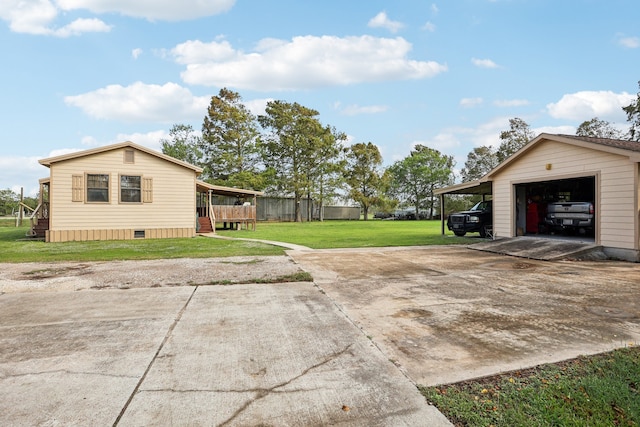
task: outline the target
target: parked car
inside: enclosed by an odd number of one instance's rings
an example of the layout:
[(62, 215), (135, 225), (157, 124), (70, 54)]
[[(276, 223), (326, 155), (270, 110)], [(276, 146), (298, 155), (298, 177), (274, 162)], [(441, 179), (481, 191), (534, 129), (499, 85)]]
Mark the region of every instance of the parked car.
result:
[(553, 230), (560, 230), (573, 232), (577, 231), (583, 233), (593, 230), (595, 213), (594, 204), (590, 202), (574, 201), (576, 202), (556, 202), (547, 204), (547, 211), (545, 219), (545, 224)]
[(467, 233), (472, 232), (478, 232), (483, 238), (490, 234), (492, 226), (492, 201), (481, 201), (467, 211), (453, 213), (448, 216), (447, 222), (447, 226), (450, 231), (453, 231), (456, 236), (463, 236)]
[(393, 216), (393, 214), (389, 212), (378, 212), (374, 213), (374, 218), (379, 219), (387, 219)]
[(409, 210), (396, 210), (393, 214), (391, 219), (400, 220), (415, 220), (416, 218), (415, 210), (411, 209), (407, 209)]

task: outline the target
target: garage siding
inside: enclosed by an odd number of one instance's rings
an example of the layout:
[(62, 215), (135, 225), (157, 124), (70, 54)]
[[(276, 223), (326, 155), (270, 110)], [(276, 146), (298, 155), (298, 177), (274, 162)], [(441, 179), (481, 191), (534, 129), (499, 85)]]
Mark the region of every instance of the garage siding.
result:
[[(136, 229), (146, 230), (155, 229), (195, 229), (195, 219), (196, 175), (193, 170), (141, 151), (135, 150), (134, 164), (124, 162), (124, 148), (59, 162), (51, 165), (51, 189), (50, 194), (52, 209), (50, 217), (50, 230), (55, 231), (83, 230)], [(86, 186), (85, 174), (109, 174), (109, 203), (88, 203), (84, 200), (80, 201), (73, 201), (72, 192), (72, 177), (80, 175), (83, 179), (83, 186)], [(148, 203), (119, 203), (120, 181), (120, 175), (137, 175), (152, 179), (152, 201)], [(86, 187), (83, 191), (86, 197)]]
[(545, 140), (493, 176), (494, 229), (500, 237), (513, 237), (515, 233), (514, 227), (515, 195), (513, 185), (519, 183), (554, 180), (587, 176), (596, 176), (596, 210), (598, 225), (596, 237), (597, 243), (606, 246), (628, 249), (638, 249), (637, 218), (640, 207), (634, 184), (638, 179), (638, 166), (627, 157), (563, 143)]

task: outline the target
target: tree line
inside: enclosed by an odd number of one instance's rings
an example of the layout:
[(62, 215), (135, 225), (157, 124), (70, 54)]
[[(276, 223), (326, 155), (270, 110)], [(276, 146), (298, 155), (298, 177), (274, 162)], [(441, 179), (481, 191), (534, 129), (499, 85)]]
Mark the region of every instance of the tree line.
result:
[[(195, 132), (191, 125), (173, 124), (168, 137), (160, 141), (163, 153), (203, 168), (202, 179), (213, 184), (263, 191), (274, 196), (293, 196), (296, 208), (295, 215), (296, 221), (301, 221), (304, 213), (300, 211), (301, 199), (306, 198), (320, 206), (340, 198), (345, 198), (361, 206), (366, 220), (373, 210), (389, 212), (399, 207), (410, 208), (415, 211), (415, 216), (433, 217), (438, 204), (433, 190), (455, 183), (453, 157), (423, 145), (416, 145), (405, 158), (383, 168), (383, 159), (377, 146), (371, 142), (360, 142), (346, 146), (346, 134), (320, 121), (318, 111), (299, 104), (278, 100), (268, 102), (264, 114), (255, 116), (243, 103), (239, 93), (223, 88), (211, 100), (202, 124), (201, 134)], [(462, 181), (472, 181), (480, 178), (526, 144), (535, 136), (527, 123), (519, 118), (509, 119), (509, 129), (500, 133), (500, 145), (496, 148), (489, 146), (476, 147), (469, 153), (460, 174)], [(640, 80), (637, 98), (624, 108), (630, 127), (626, 133), (618, 130), (610, 123), (595, 117), (582, 123), (577, 129), (575, 135), (640, 141)], [(0, 191), (0, 215), (15, 213), (19, 196), (9, 189)], [(469, 204), (469, 200), (461, 197), (460, 204)], [(306, 212), (307, 219), (311, 217), (311, 212)], [(456, 208), (455, 201), (449, 206)], [(307, 202), (308, 210), (313, 204)]]
[[(433, 217), (437, 206), (434, 190), (455, 183), (453, 157), (423, 145), (416, 145), (406, 157), (385, 168), (379, 148), (373, 142), (359, 142), (346, 147), (346, 134), (320, 121), (318, 111), (299, 104), (278, 100), (268, 102), (263, 115), (253, 115), (243, 103), (239, 93), (223, 88), (212, 98), (203, 121), (201, 136), (189, 125), (175, 124), (169, 132), (169, 138), (161, 140), (163, 153), (202, 167), (204, 180), (214, 184), (264, 191), (273, 196), (293, 196), (296, 208), (295, 215), (296, 221), (301, 221), (304, 213), (310, 219), (311, 212), (302, 213), (299, 208), (301, 199), (306, 198), (321, 206), (342, 196), (361, 206), (365, 220), (375, 210), (389, 212), (400, 206), (414, 210), (416, 217), (422, 216)], [(489, 146), (476, 147), (469, 154), (460, 175), (463, 182), (479, 179), (535, 137), (533, 132), (525, 121), (518, 117), (509, 120), (509, 129), (500, 133), (500, 145), (496, 148)], [(640, 141), (640, 89), (636, 98), (630, 105), (623, 108), (631, 127), (626, 133), (617, 129), (610, 123), (595, 117), (582, 123), (577, 129), (576, 135), (582, 136)], [(308, 210), (313, 204), (307, 202)], [(469, 203), (463, 198), (460, 203)]]

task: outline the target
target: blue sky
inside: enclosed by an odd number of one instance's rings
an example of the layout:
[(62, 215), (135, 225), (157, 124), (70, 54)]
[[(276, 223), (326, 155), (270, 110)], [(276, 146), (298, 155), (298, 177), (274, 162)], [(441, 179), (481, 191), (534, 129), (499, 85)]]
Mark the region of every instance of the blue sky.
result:
[(626, 117), (620, 108), (635, 99), (640, 78), (640, 3), (636, 0), (546, 0), (350, 1), (322, 0), (4, 0), (0, 5), (0, 45), (3, 55), (0, 121), (3, 131), (0, 153), (0, 189), (24, 187), (27, 195), (35, 195), (39, 178), (48, 176), (48, 169), (38, 164), (38, 159), (127, 140), (159, 150), (159, 143), (174, 123), (190, 124), (199, 131), (211, 96), (225, 86), (240, 93), (248, 107), (259, 115), (269, 99), (297, 102), (320, 112), (319, 120), (348, 134), (350, 143), (370, 141), (378, 145), (387, 165), (408, 155), (414, 144), (422, 144), (454, 156), (459, 170), (474, 146), (499, 144), (499, 132), (508, 129), (509, 118), (522, 117), (535, 132), (573, 133), (579, 124), (596, 116), (627, 129)]

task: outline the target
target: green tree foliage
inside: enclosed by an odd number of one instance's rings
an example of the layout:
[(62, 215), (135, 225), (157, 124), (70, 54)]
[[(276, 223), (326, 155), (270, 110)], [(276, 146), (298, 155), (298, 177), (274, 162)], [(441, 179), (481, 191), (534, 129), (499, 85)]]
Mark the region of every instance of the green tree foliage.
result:
[(452, 156), (444, 155), (437, 150), (421, 145), (416, 145), (408, 157), (393, 164), (389, 169), (393, 177), (392, 192), (403, 204), (414, 206), (417, 218), (420, 208), (429, 208), (429, 218), (433, 217), (436, 198), (434, 194), (435, 189), (451, 184), (453, 180), (453, 171), (454, 161)]
[(619, 139), (624, 137), (623, 133), (615, 128), (607, 121), (601, 120), (597, 117), (595, 117), (590, 120), (582, 122), (577, 129), (576, 134), (578, 136), (602, 138)]
[(202, 152), (199, 148), (200, 142), (200, 138), (195, 134), (191, 125), (179, 124), (174, 124), (169, 132), (170, 139), (161, 139), (160, 141), (163, 153), (175, 158), (197, 166), (202, 166)]
[(524, 146), (535, 136), (533, 132), (525, 121), (519, 118), (514, 118), (509, 120), (510, 128), (509, 130), (501, 132), (500, 137), (502, 141), (496, 153), (497, 158), (499, 163), (504, 162), (503, 161)]
[(639, 91), (638, 91), (636, 100), (631, 102), (631, 104), (622, 108), (627, 115), (627, 120), (630, 124), (629, 135), (629, 139), (633, 141), (640, 141), (640, 81), (638, 81)]
[(319, 112), (296, 103), (289, 103), (282, 101), (272, 101), (267, 104), (266, 115), (258, 116), (258, 121), (266, 132), (261, 142), (264, 163), (272, 179), (271, 188), (275, 193), (293, 195), (295, 202), (295, 221), (301, 221), (300, 201), (305, 194), (310, 200), (312, 194), (322, 194), (327, 191), (325, 185), (329, 184), (327, 177), (338, 169), (340, 151), (340, 141), (344, 139), (344, 135), (337, 132), (329, 126), (323, 126), (318, 119)]
[(461, 171), (461, 177), (463, 182), (473, 181), (481, 178), (482, 177), (498, 165), (498, 159), (496, 151), (490, 146), (475, 147), (471, 152), (468, 153), (467, 159), (463, 168)]
[(323, 219), (323, 207), (326, 200), (337, 196), (337, 189), (341, 187), (343, 183), (343, 173), (345, 165), (343, 143), (347, 139), (346, 135), (329, 126), (326, 126), (322, 129), (317, 129), (318, 133), (318, 139), (314, 151), (308, 160), (307, 171), (307, 195), (309, 200), (308, 206), (307, 219), (311, 220), (312, 198), (318, 202), (321, 222)]
[(201, 147), (204, 155), (204, 172), (206, 177), (214, 183), (228, 186), (259, 190), (264, 188), (264, 176), (259, 173), (260, 153), (258, 142), (258, 128), (255, 117), (242, 102), (241, 96), (236, 92), (223, 88), (217, 96), (213, 96), (203, 123)]
[(18, 205), (20, 197), (19, 194), (14, 193), (11, 189), (7, 189), (3, 190), (0, 190), (0, 216), (12, 215), (18, 209)]
[(371, 206), (379, 206), (384, 204), (384, 192), (388, 184), (384, 171), (381, 170), (383, 160), (379, 150), (375, 144), (369, 142), (367, 143), (358, 143), (351, 146), (347, 151), (347, 166), (345, 170), (345, 179), (349, 189), (349, 195), (351, 199), (360, 204), (364, 214), (364, 220), (368, 220), (368, 214)]

